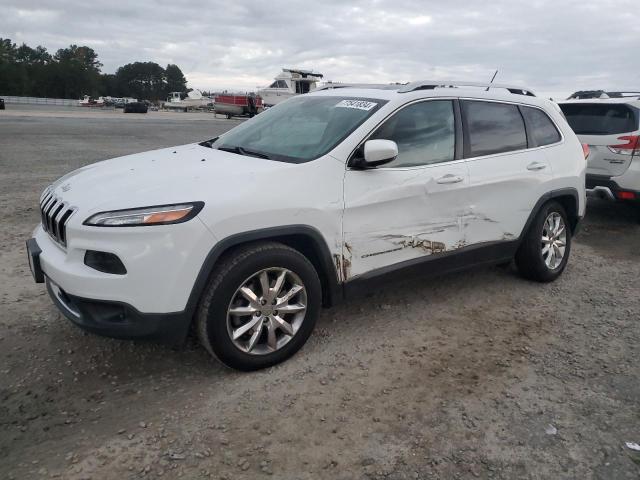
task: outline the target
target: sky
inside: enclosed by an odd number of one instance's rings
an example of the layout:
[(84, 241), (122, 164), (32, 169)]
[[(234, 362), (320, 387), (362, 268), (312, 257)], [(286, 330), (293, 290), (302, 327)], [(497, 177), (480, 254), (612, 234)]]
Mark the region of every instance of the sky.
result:
[(51, 52), (71, 44), (86, 45), (96, 49), (105, 73), (112, 73), (121, 65), (135, 61), (153, 61), (163, 65), (174, 62), (181, 67), (190, 87), (208, 90), (252, 90), (270, 83), (283, 67), (307, 68), (322, 72), (326, 80), (349, 82), (403, 82), (422, 79), (488, 81), (498, 68), (497, 82), (527, 86), (546, 96), (561, 97), (579, 89), (640, 89), (640, 3), (636, 0), (464, 0), (389, 0), (315, 1), (271, 0), (267, 1), (115, 0), (0, 0), (0, 37), (33, 46), (43, 45)]

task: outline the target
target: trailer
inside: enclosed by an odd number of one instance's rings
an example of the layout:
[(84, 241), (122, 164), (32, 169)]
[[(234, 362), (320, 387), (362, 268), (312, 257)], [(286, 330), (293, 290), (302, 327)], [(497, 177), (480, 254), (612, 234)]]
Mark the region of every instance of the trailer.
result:
[(247, 116), (252, 117), (264, 110), (262, 98), (252, 93), (246, 94), (240, 94), (224, 93), (215, 95), (214, 104), (214, 109), (216, 114), (223, 114), (229, 119), (233, 116)]

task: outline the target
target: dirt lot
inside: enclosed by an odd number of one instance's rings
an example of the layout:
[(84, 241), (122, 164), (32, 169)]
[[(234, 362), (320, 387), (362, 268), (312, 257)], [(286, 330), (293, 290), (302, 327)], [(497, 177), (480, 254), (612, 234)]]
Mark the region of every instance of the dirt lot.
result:
[(158, 114), (136, 117), (88, 112), (73, 113), (0, 112), (0, 200), (3, 223), (0, 233), (0, 478), (129, 479), (145, 478), (416, 479), (428, 478), (573, 479), (639, 479), (640, 455), (625, 447), (625, 442), (640, 442), (640, 227), (631, 208), (592, 201), (583, 231), (577, 239), (567, 271), (556, 283), (543, 285), (522, 281), (511, 268), (484, 269), (425, 281), (397, 284), (324, 312), (309, 343), (292, 360), (270, 370), (246, 375), (223, 368), (192, 340), (182, 349), (101, 338), (81, 332), (56, 311), (41, 285), (32, 283), (22, 245), (38, 221), (37, 199), (44, 186), (67, 171), (104, 158), (212, 137), (237, 123), (196, 114)]

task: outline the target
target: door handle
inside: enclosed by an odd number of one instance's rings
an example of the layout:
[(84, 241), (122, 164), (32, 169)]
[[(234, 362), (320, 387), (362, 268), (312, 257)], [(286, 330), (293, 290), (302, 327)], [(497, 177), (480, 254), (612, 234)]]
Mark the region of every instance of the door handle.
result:
[(536, 171), (545, 169), (547, 165), (543, 163), (537, 162), (533, 162), (529, 164), (526, 168), (531, 171)]
[(441, 184), (452, 184), (459, 183), (463, 181), (463, 177), (451, 174), (446, 174), (436, 180), (436, 183)]

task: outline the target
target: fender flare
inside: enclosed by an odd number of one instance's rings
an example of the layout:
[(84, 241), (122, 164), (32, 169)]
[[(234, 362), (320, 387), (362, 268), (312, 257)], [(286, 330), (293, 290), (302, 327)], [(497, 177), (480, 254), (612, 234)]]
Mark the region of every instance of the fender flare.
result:
[(292, 225), (267, 228), (234, 234), (219, 241), (212, 247), (204, 261), (197, 276), (188, 299), (185, 311), (191, 319), (194, 315), (201, 297), (209, 281), (211, 274), (221, 256), (230, 249), (241, 244), (263, 240), (279, 241), (279, 239), (293, 236), (302, 237), (309, 240), (311, 247), (317, 255), (319, 266), (323, 271), (317, 272), (323, 281), (323, 302), (327, 307), (342, 301), (343, 293), (342, 285), (338, 282), (337, 271), (329, 248), (321, 234), (316, 228), (307, 225), (297, 224)]
[[(532, 209), (519, 237), (520, 242), (522, 240), (529, 229), (532, 223), (545, 203), (555, 198), (571, 196), (574, 199), (577, 213), (579, 210), (579, 194), (577, 189), (572, 187), (559, 189), (545, 193), (536, 203), (533, 209)], [(576, 219), (571, 226), (573, 235), (577, 232), (581, 218), (576, 215)]]

